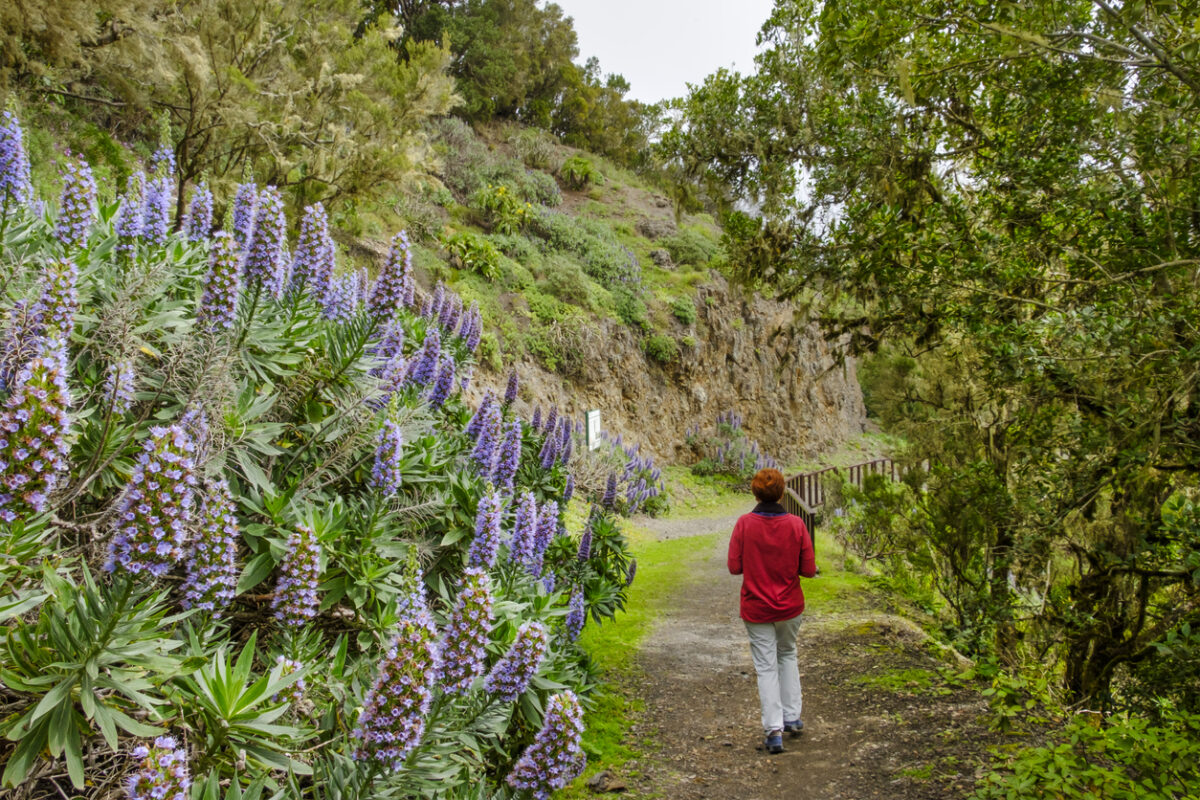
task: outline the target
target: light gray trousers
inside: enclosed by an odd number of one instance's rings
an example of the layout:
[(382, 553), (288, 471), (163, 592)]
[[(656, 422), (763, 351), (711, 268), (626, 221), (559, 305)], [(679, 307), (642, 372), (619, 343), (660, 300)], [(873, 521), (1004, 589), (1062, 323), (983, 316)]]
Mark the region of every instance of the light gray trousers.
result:
[(801, 719), (802, 696), (797, 661), (797, 636), (801, 624), (802, 614), (791, 619), (772, 623), (745, 623), (749, 638), (752, 659), (755, 667), (762, 714), (762, 725), (765, 733), (782, 730), (784, 720), (793, 721)]

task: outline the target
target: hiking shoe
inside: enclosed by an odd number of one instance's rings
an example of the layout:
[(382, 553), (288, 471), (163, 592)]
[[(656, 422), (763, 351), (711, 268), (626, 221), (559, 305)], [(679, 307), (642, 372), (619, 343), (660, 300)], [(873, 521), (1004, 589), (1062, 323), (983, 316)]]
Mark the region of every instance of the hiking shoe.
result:
[(782, 736), (780, 731), (773, 731), (766, 736), (764, 746), (768, 753), (773, 754), (778, 754), (784, 752), (782, 741)]
[(798, 719), (794, 721), (784, 721), (784, 725), (783, 730), (788, 733), (794, 736), (799, 735), (804, 729), (804, 723)]

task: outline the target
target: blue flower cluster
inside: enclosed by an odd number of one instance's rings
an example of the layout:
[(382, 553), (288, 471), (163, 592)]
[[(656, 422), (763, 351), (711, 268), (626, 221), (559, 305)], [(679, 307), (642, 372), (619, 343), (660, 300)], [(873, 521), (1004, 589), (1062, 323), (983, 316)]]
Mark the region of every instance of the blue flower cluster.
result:
[(494, 472), (497, 448), (501, 431), (501, 410), (490, 396), (485, 396), (484, 401), (469, 424), (467, 430), (470, 434), (474, 427), (475, 443), (471, 457), (478, 467), (481, 476), (487, 478)]
[(233, 497), (225, 480), (207, 481), (202, 494), (196, 535), (187, 564), (187, 574), (182, 590), (184, 594), (183, 607), (219, 612), (232, 603), (238, 578), (236, 555), (240, 529), (235, 513)]
[(237, 307), (240, 290), (240, 253), (236, 239), (225, 231), (219, 231), (212, 238), (209, 269), (204, 280), (202, 296), (197, 311), (197, 322), (208, 331), (226, 331), (231, 329), (236, 321)]
[(484, 688), (503, 701), (515, 701), (525, 692), (545, 656), (548, 645), (548, 637), (546, 629), (543, 624), (535, 620), (529, 620), (521, 625), (512, 644), (504, 656), (495, 665), (485, 679)]
[(440, 356), (436, 371), (436, 376), (426, 395), (431, 408), (440, 408), (453, 390), (457, 364), (452, 354), (444, 351)]
[(379, 434), (372, 472), (372, 484), (384, 497), (395, 493), (400, 487), (402, 482), (401, 463), (403, 444), (403, 436), (399, 426), (395, 421), (389, 419), (384, 422)]
[(282, 291), (282, 277), (287, 265), (284, 260), (284, 249), (286, 242), (286, 220), (282, 197), (275, 187), (267, 185), (257, 197), (254, 222), (245, 251), (243, 266), (243, 275), (248, 286), (259, 285), (276, 296)]
[(10, 110), (0, 111), (0, 220), (5, 217), (14, 210), (16, 205), (25, 205), (33, 199), (33, 190), (28, 155), (24, 146), (23, 133), (16, 115)]
[(617, 484), (617, 477), (615, 473), (610, 473), (607, 479), (605, 491), (602, 497), (601, 506), (606, 510), (612, 511), (615, 507)]
[(548, 800), (554, 791), (563, 788), (582, 772), (586, 762), (581, 746), (584, 727), (582, 710), (575, 694), (569, 690), (550, 696), (542, 727), (534, 741), (517, 761), (507, 779), (507, 783), (515, 789), (528, 791), (535, 800)]
[(194, 443), (182, 425), (151, 427), (150, 436), (136, 462), (127, 486), (118, 503), (113, 538), (110, 543), (106, 569), (113, 571), (119, 568), (135, 576), (144, 572), (154, 577), (161, 577), (183, 558), (190, 531), (197, 480), (194, 459)]
[(500, 446), (495, 468), (491, 476), (493, 483), (505, 491), (511, 490), (520, 464), (522, 433), (522, 423), (518, 420), (512, 420), (507, 427), (504, 438)]
[(142, 235), (144, 217), (143, 204), (143, 194), (146, 175), (137, 171), (128, 179), (126, 191), (118, 197), (119, 206), (114, 219), (113, 226), (117, 238), (116, 253), (130, 258), (136, 251), (138, 242)]
[(172, 203), (173, 185), (168, 178), (160, 176), (152, 179), (147, 185), (142, 213), (141, 236), (146, 243), (153, 247), (160, 247), (166, 243), (170, 225), (170, 212)]
[(503, 405), (507, 407), (511, 406), (517, 398), (519, 393), (519, 381), (517, 373), (514, 369), (508, 376), (506, 388), (503, 400)]
[(357, 278), (353, 275), (342, 274), (332, 277), (327, 291), (323, 299), (323, 316), (331, 321), (345, 322), (352, 318), (356, 312), (359, 301), (358, 296)]
[(443, 635), (441, 647), (442, 664), (440, 680), (444, 693), (459, 694), (469, 691), (474, 681), (485, 672), (486, 649), (493, 619), (492, 612), (493, 601), (489, 578), (485, 570), (479, 567), (467, 567), (463, 572), (462, 587), (457, 597), (454, 609)]
[(251, 182), (237, 185), (232, 206), (232, 222), (233, 234), (239, 248), (245, 247), (249, 241), (255, 222), (256, 208), (258, 200), (258, 189), (255, 183)]
[(170, 736), (156, 737), (152, 746), (140, 745), (132, 749), (132, 756), (140, 762), (137, 771), (126, 780), (126, 790), (129, 800), (188, 800), (191, 781), (186, 750), (177, 746), (176, 740)]
[(582, 631), (586, 620), (585, 600), (582, 588), (577, 588), (572, 595), (569, 607), (569, 612), (565, 621), (566, 629), (570, 640), (575, 641)]
[(441, 338), (439, 329), (434, 325), (427, 328), (421, 349), (413, 358), (407, 377), (408, 385), (425, 387), (436, 378), (441, 351)]
[(568, 474), (565, 483), (562, 498), (564, 505), (568, 503), (573, 496), (575, 489), (575, 480), (573, 474)]
[(402, 231), (393, 236), (387, 258), (372, 288), (367, 303), (369, 311), (376, 320), (381, 322), (391, 318), (398, 309), (408, 307), (412, 304), (415, 287), (412, 272), (412, 257), (407, 233)]
[(321, 548), (314, 531), (309, 527), (300, 525), (290, 536), (271, 605), (276, 619), (290, 627), (301, 627), (316, 616), (319, 604), (317, 590), (321, 572), (320, 568)]
[(474, 539), (467, 555), (467, 563), (472, 567), (490, 568), (494, 565), (500, 541), (504, 502), (503, 498), (496, 491), (489, 491), (480, 498), (477, 509)]
[(516, 504), (512, 534), (509, 543), (509, 558), (511, 563), (531, 571), (533, 563), (538, 512), (536, 500), (531, 492), (526, 491), (522, 493)]
[(213, 224), (213, 206), (214, 198), (206, 183), (201, 183), (194, 191), (186, 216), (183, 228), (187, 239), (192, 242), (198, 242), (206, 239), (211, 235)]
[[(286, 702), (296, 709), (304, 701), (306, 686), (305, 680), (302, 676), (289, 686), (282, 689), (276, 694), (272, 696), (272, 703)], [(285, 677), (303, 669), (303, 663), (280, 655), (276, 659), (276, 669), (280, 677)]]
[(593, 517), (589, 516), (582, 533), (577, 553), (577, 557), (580, 562), (587, 562), (591, 557), (593, 534)]
[(97, 189), (91, 168), (85, 160), (72, 158), (68, 154), (68, 161), (63, 173), (63, 186), (58, 219), (56, 225), (56, 236), (66, 249), (79, 248), (86, 244), (90, 228), (95, 218)]
[(49, 497), (68, 468), (69, 447), (66, 442), (70, 398), (66, 377), (66, 351), (60, 339), (43, 340), (39, 351), (17, 374), (11, 385), (11, 392), (0, 415), (0, 520), (11, 522), (31, 511), (41, 512), (46, 509)]
[(432, 693), (441, 665), (436, 629), (427, 611), (402, 619), (395, 637), (380, 666), (379, 674), (364, 700), (363, 710), (351, 735), (359, 742), (354, 755), (357, 760), (373, 761), (388, 770), (395, 772), (402, 769), (407, 755), (419, 744), (423, 734), (432, 699)]
[(529, 560), (527, 565), (529, 573), (535, 578), (541, 575), (546, 551), (557, 532), (559, 520), (559, 511), (557, 503), (553, 500), (549, 500), (538, 509), (536, 525)]
[(134, 396), (136, 381), (136, 376), (132, 361), (128, 359), (123, 359), (109, 365), (104, 385), (104, 395), (111, 404), (112, 412), (118, 416), (123, 415), (129, 411), (135, 400)]
[(70, 335), (74, 327), (75, 315), (79, 306), (79, 301), (77, 289), (78, 269), (73, 261), (69, 259), (50, 261), (45, 267), (42, 276), (43, 290), (32, 310), (39, 324), (38, 334), (62, 338), (64, 342)]
[(336, 248), (329, 231), (327, 214), (321, 202), (305, 207), (301, 221), (297, 247), (292, 266), (291, 290), (307, 292), (311, 298), (322, 302), (329, 290), (330, 281), (333, 277), (336, 258)]

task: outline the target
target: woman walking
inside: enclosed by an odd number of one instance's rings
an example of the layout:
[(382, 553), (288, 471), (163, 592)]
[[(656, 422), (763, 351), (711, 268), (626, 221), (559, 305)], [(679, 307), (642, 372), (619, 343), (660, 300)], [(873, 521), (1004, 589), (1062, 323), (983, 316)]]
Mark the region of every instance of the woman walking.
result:
[(772, 754), (783, 752), (782, 732), (797, 734), (804, 728), (801, 718), (802, 697), (797, 661), (797, 637), (805, 601), (798, 577), (815, 577), (816, 571), (815, 556), (810, 536), (802, 520), (788, 513), (779, 502), (784, 490), (784, 478), (777, 469), (762, 469), (752, 479), (751, 489), (758, 502), (753, 511), (740, 517), (734, 528), (728, 551), (728, 567), (731, 574), (742, 575), (740, 614), (748, 633), (752, 658), (756, 671), (766, 749)]

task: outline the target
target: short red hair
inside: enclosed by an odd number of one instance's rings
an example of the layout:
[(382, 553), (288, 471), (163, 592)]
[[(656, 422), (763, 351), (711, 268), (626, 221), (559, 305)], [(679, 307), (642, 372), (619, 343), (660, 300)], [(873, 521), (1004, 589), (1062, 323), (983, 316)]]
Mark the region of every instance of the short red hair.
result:
[(751, 483), (751, 489), (755, 497), (761, 502), (778, 502), (784, 493), (785, 485), (784, 477), (777, 469), (765, 468), (757, 472)]

